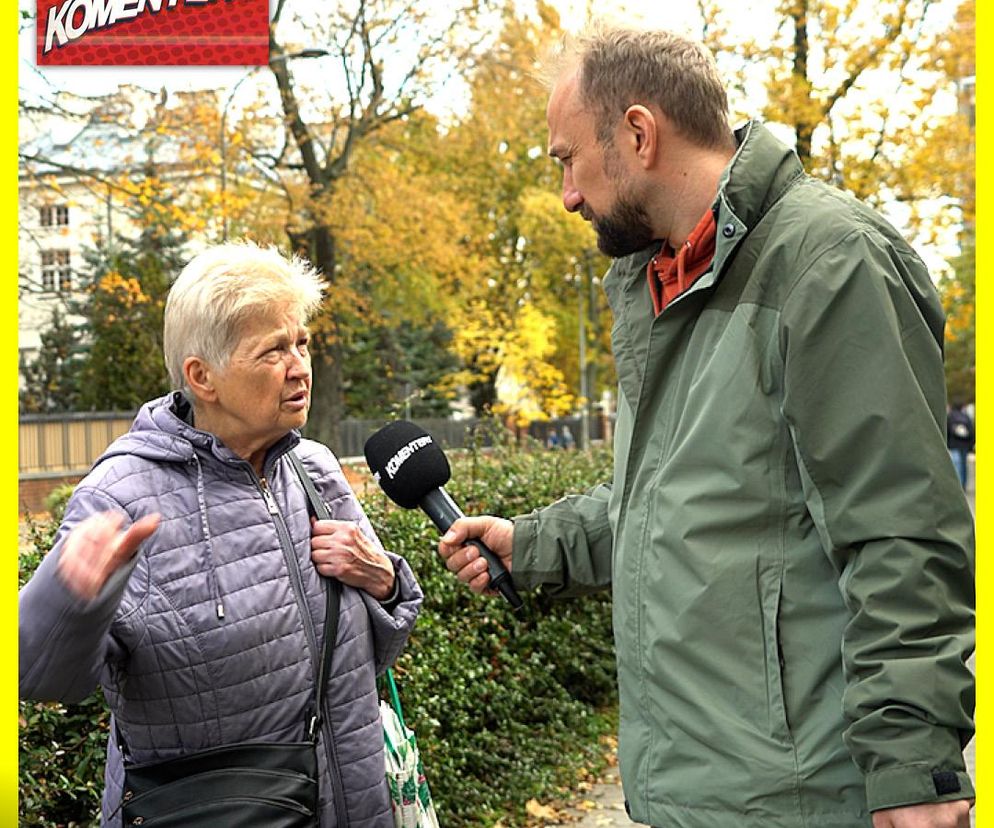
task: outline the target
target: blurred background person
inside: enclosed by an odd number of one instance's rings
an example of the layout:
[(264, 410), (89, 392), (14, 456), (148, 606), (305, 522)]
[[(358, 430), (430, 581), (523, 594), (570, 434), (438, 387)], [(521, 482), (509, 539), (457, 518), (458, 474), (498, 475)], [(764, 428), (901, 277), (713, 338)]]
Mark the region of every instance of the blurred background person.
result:
[(968, 479), (968, 455), (974, 451), (975, 443), (975, 429), (973, 421), (962, 403), (954, 401), (947, 414), (947, 446), (962, 485), (966, 489)]

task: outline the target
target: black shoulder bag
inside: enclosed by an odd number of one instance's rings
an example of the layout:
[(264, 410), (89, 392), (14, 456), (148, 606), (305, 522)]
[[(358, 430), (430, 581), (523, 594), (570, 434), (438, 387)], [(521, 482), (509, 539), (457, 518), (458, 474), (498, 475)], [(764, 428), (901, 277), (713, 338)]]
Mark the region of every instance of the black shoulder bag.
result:
[[(325, 636), (312, 710), (307, 713), (305, 742), (243, 742), (197, 752), (166, 761), (130, 765), (125, 743), (118, 730), (118, 738), (125, 764), (125, 785), (121, 806), (124, 826), (143, 825), (149, 828), (215, 828), (219, 826), (265, 826), (269, 828), (314, 828), (319, 825), (318, 804), (318, 769), (316, 745), (320, 730), (321, 704), (327, 685), (328, 673), (337, 632), (341, 584), (335, 579), (327, 579)], [(291, 451), (289, 457), (308, 495), (309, 512), (321, 520), (331, 517), (297, 456)]]

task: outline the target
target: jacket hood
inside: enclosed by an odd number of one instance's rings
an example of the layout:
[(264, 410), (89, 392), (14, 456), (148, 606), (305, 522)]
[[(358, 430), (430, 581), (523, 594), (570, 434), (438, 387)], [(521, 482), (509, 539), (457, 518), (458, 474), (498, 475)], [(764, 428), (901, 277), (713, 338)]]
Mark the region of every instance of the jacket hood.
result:
[[(197, 450), (211, 454), (220, 461), (229, 464), (241, 464), (246, 462), (225, 445), (216, 435), (199, 430), (192, 425), (192, 405), (182, 392), (174, 391), (162, 397), (149, 401), (141, 407), (129, 431), (113, 442), (95, 462), (94, 466), (111, 457), (127, 454), (159, 462), (189, 462), (194, 458)], [(278, 442), (268, 451), (266, 462), (295, 446), (300, 440), (299, 432), (293, 430)]]

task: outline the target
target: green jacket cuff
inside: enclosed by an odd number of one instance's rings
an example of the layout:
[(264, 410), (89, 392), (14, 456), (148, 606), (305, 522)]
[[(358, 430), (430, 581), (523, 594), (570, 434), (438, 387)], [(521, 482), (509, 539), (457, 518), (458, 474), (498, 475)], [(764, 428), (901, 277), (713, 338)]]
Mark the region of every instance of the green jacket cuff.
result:
[(975, 798), (975, 792), (969, 776), (960, 768), (933, 768), (927, 763), (920, 762), (891, 767), (866, 774), (866, 790), (868, 807), (870, 811), (924, 803)]
[(533, 572), (535, 564), (532, 553), (537, 543), (538, 529), (537, 515), (533, 514), (517, 516), (513, 518), (514, 527), (512, 545), (512, 553), (511, 576), (513, 585), (519, 589), (533, 589), (538, 585)]

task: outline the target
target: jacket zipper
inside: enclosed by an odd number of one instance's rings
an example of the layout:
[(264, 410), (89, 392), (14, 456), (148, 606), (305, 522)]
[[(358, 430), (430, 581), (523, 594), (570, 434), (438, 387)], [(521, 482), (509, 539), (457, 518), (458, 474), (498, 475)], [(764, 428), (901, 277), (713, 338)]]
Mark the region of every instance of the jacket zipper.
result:
[[(256, 478), (268, 510), (274, 522), (287, 565), (293, 590), (302, 614), (312, 656), (316, 682), (319, 651), (313, 620), (308, 609), (299, 562), (296, 557), (285, 521), (265, 477)], [(320, 714), (330, 768), (337, 824), (341, 828), (346, 828), (349, 823), (345, 809), (344, 788), (330, 715), (322, 697)]]

